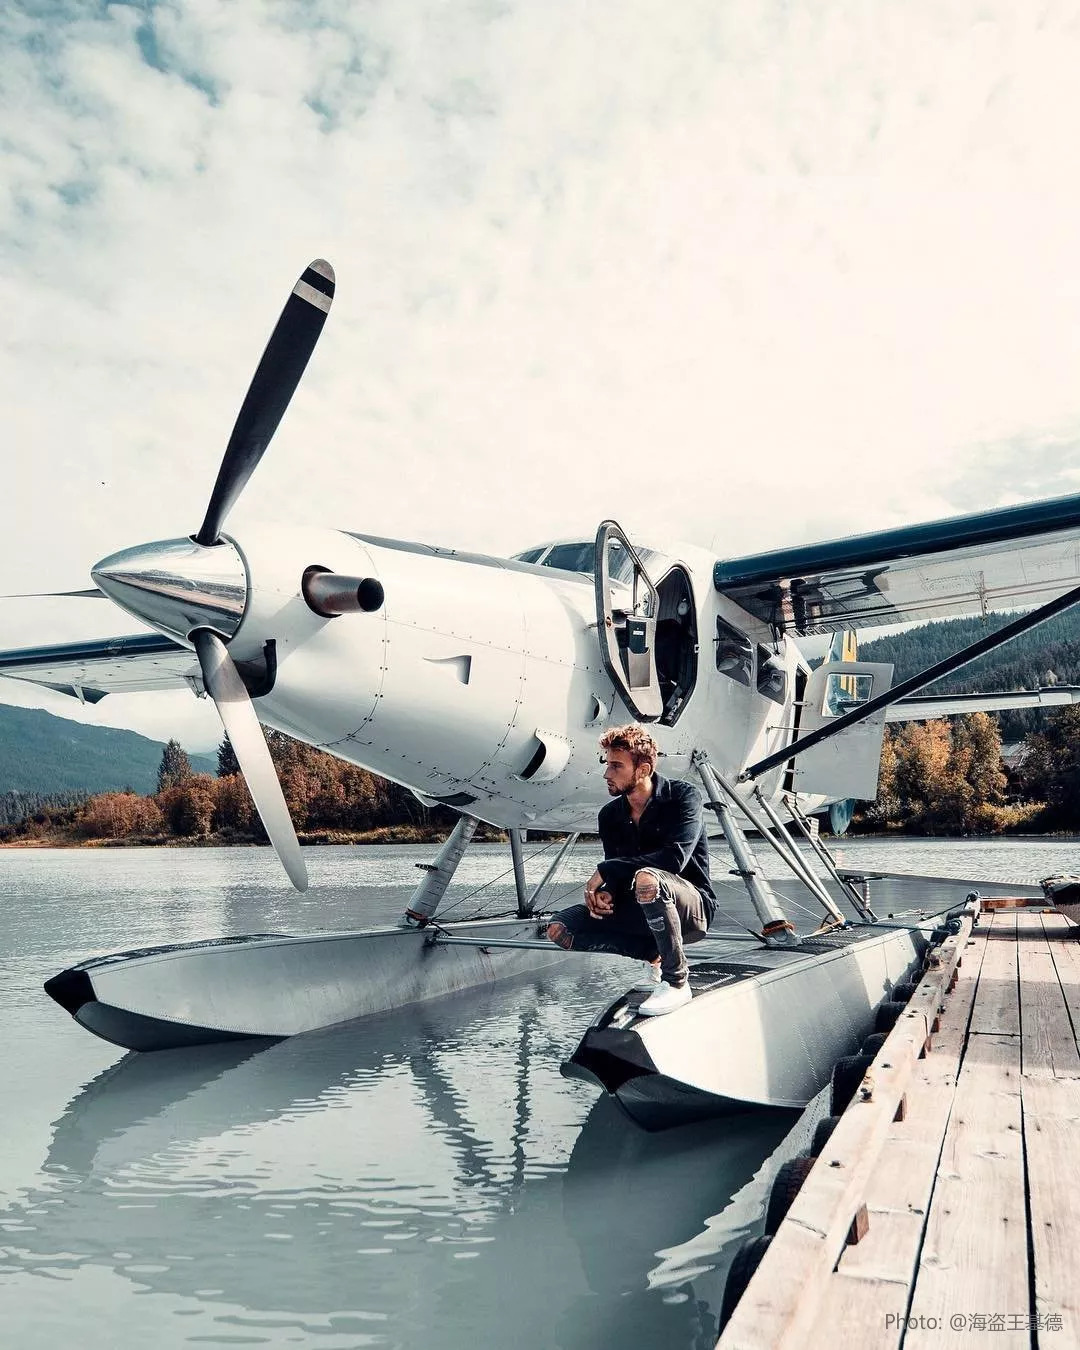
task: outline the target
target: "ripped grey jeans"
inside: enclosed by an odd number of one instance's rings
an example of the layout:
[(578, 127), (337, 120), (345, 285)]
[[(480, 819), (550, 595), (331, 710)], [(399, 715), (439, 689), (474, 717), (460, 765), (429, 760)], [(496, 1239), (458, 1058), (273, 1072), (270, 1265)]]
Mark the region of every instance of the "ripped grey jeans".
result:
[[(705, 938), (708, 924), (702, 896), (695, 886), (680, 876), (654, 868), (642, 868), (635, 874), (634, 883), (613, 892), (614, 914), (603, 918), (594, 918), (583, 903), (556, 913), (548, 923), (547, 938), (568, 950), (608, 952), (643, 961), (653, 960), (660, 954), (662, 980), (679, 988), (689, 976), (683, 946)], [(647, 899), (650, 879), (655, 878), (655, 897)]]

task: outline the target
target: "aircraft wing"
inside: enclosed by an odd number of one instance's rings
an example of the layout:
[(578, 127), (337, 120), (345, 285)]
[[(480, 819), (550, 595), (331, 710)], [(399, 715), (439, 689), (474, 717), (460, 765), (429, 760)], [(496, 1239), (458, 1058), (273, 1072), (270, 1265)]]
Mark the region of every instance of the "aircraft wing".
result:
[(885, 711), (885, 721), (889, 723), (933, 719), (982, 711), (991, 712), (1035, 707), (1046, 708), (1080, 702), (1080, 687), (1059, 685), (1030, 690), (944, 695), (913, 696), (889, 705)]
[(202, 677), (194, 651), (157, 634), (140, 634), (68, 644), (0, 651), (0, 676), (28, 682), (76, 697), (83, 702), (96, 703), (107, 694), (182, 689), (203, 692)]
[(718, 562), (713, 569), (716, 589), (765, 622), (800, 633), (830, 632), (870, 625), (887, 625), (1003, 610), (1034, 608), (1080, 584), (1080, 494)]

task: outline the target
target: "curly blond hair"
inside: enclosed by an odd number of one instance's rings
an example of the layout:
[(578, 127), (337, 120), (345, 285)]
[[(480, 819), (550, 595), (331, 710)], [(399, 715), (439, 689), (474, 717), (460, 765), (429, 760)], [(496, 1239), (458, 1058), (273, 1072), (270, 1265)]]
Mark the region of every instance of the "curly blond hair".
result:
[(616, 750), (628, 753), (631, 757), (636, 768), (644, 764), (649, 766), (650, 772), (655, 768), (659, 754), (658, 746), (650, 734), (639, 725), (631, 723), (623, 726), (608, 729), (599, 739), (599, 744), (602, 751)]

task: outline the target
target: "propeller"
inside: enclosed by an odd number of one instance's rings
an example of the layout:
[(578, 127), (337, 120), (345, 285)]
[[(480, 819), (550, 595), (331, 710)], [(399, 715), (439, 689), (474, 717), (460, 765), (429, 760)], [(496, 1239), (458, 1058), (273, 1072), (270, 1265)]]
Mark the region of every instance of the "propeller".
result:
[(103, 599), (108, 598), (98, 587), (86, 589), (57, 592), (31, 593), (13, 593), (0, 596), (0, 599), (31, 598), (88, 598)]
[[(307, 889), (307, 874), (285, 799), (250, 695), (226, 644), (239, 629), (249, 597), (245, 566), (237, 549), (220, 535), (226, 518), (257, 466), (286, 410), (325, 323), (335, 291), (334, 271), (328, 262), (318, 258), (308, 265), (290, 294), (253, 375), (224, 454), (203, 523), (196, 535), (128, 549), (100, 561), (91, 573), (103, 593), (138, 618), (179, 641), (191, 641), (197, 655), (205, 686), (219, 713), (265, 829), (292, 882), (300, 890)], [(366, 608), (376, 607), (372, 595)]]
[(325, 323), (335, 291), (335, 275), (330, 263), (318, 258), (310, 263), (292, 290), (254, 374), (227, 445), (202, 526), (194, 538), (199, 545), (212, 546), (218, 542), (224, 521), (258, 464), (293, 395)]
[[(276, 430), (299, 383), (325, 323), (335, 292), (335, 272), (327, 261), (317, 258), (305, 269), (288, 298), (252, 378), (224, 454), (203, 523), (193, 539), (204, 548), (218, 544), (225, 519), (252, 475)], [(295, 888), (302, 891), (308, 887), (307, 873), (289, 811), (254, 706), (223, 640), (211, 629), (197, 629), (191, 634), (206, 688), (216, 706), (267, 834)]]
[(190, 635), (199, 661), (206, 689), (214, 703), (233, 748), (255, 805), (272, 844), (294, 886), (301, 891), (307, 890), (308, 877), (293, 824), (260, 723), (251, 700), (225, 644), (217, 634), (208, 629), (197, 629)]

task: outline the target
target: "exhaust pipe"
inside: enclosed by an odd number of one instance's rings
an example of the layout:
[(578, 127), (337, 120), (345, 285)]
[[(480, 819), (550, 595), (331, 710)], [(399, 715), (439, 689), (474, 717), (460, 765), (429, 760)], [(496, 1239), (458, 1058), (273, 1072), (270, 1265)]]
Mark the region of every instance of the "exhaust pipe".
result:
[(348, 613), (362, 612), (369, 613), (379, 610), (384, 602), (384, 588), (377, 579), (340, 575), (318, 566), (306, 569), (302, 582), (302, 594), (310, 609), (320, 616), (329, 618)]

